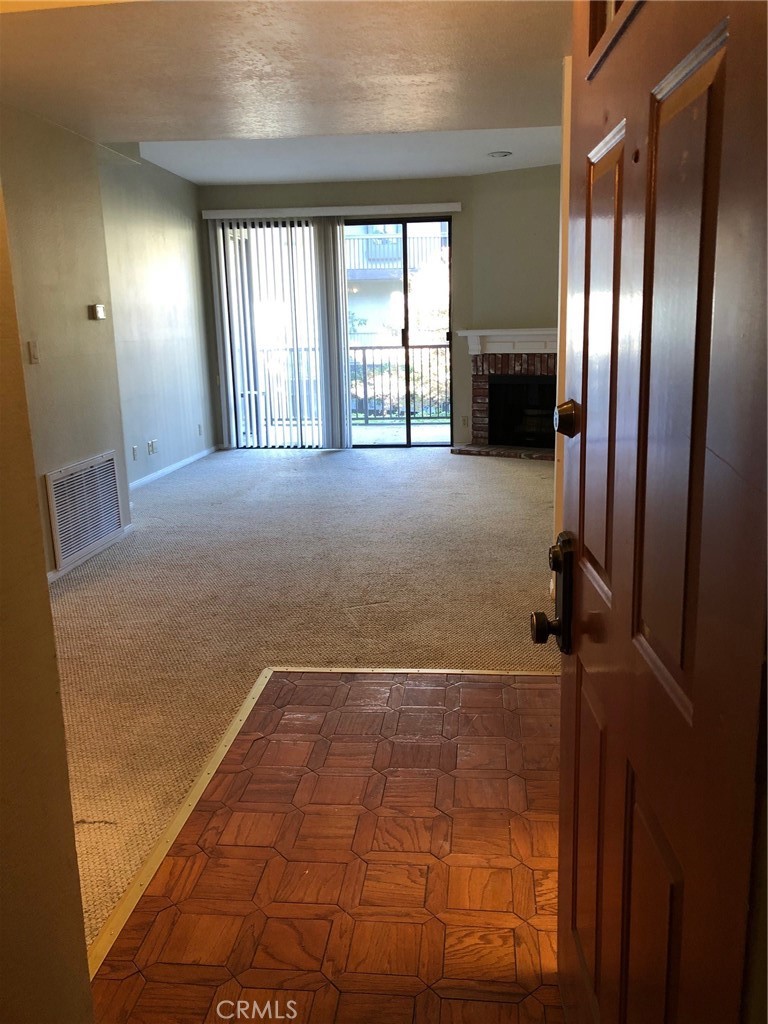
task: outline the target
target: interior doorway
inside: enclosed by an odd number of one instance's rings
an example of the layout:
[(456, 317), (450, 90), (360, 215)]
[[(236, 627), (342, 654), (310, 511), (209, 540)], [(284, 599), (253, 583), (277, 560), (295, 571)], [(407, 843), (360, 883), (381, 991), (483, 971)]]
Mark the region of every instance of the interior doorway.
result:
[(344, 232), (347, 298), (347, 336), (352, 444), (356, 447), (380, 447), (451, 444), (450, 261), (450, 220), (398, 219), (373, 222), (345, 222)]

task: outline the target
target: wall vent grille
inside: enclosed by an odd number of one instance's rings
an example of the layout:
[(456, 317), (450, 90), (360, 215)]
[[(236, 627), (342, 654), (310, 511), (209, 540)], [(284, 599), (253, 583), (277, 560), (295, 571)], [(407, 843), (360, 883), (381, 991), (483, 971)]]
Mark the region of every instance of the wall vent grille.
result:
[(104, 547), (121, 535), (123, 528), (123, 517), (117, 480), (115, 451), (110, 451), (45, 475), (56, 564), (56, 569), (65, 569), (77, 564)]

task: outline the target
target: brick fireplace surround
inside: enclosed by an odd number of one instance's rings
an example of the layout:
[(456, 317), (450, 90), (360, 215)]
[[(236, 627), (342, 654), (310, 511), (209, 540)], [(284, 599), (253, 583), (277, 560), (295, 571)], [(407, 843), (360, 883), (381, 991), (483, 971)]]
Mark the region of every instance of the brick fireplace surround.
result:
[(490, 378), (494, 376), (516, 376), (529, 375), (557, 377), (557, 328), (538, 328), (533, 329), (483, 329), (459, 331), (458, 336), (466, 337), (472, 366), (472, 399), (471, 444), (451, 449), (455, 454), (491, 455), (552, 461), (554, 457), (553, 449), (489, 445), (489, 406)]
[[(499, 374), (516, 376), (521, 375), (556, 376), (556, 353), (486, 353), (472, 356), (472, 445), (489, 445), (488, 423), (489, 381), (490, 376)], [(544, 458), (548, 455), (543, 451), (541, 457)]]

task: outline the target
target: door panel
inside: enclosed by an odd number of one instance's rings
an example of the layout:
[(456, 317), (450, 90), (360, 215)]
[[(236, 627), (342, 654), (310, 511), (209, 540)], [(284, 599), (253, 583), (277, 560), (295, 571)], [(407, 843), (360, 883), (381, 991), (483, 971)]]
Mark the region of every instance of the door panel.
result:
[(584, 436), (584, 473), (586, 484), (584, 494), (583, 540), (586, 555), (599, 575), (609, 586), (612, 537), (614, 434), (615, 428), (617, 315), (618, 311), (616, 284), (620, 270), (621, 213), (624, 128), (623, 122), (590, 154), (588, 171), (587, 254), (588, 267), (585, 378), (587, 384), (582, 406), (588, 411)]
[(410, 435), (412, 444), (451, 444), (451, 366), (449, 336), (450, 291), (449, 226), (448, 221), (417, 221), (407, 224), (407, 252), (408, 274), (407, 292), (409, 365), (411, 402), (410, 407)]
[(655, 95), (652, 107), (649, 182), (656, 185), (646, 198), (653, 264), (645, 288), (645, 303), (651, 308), (641, 394), (641, 438), (640, 520), (641, 572), (638, 577), (639, 631), (690, 701), (692, 680), (684, 665), (691, 658), (695, 636), (696, 571), (700, 533), (702, 456), (707, 417), (707, 379), (712, 293), (712, 253), (716, 208), (713, 202), (705, 208), (705, 182), (716, 183), (722, 124), (720, 118), (709, 116), (712, 89), (724, 81), (718, 70), (722, 66), (724, 38), (719, 37), (721, 49), (689, 78), (677, 71)]
[(587, 673), (582, 669), (580, 673), (580, 697), (579, 706), (576, 823), (574, 865), (573, 929), (578, 942), (586, 971), (595, 994), (599, 988), (600, 868), (599, 862), (602, 848), (602, 828), (604, 819), (605, 719), (602, 710), (597, 710), (598, 700), (589, 684)]
[(386, 223), (345, 226), (345, 256), (347, 283), (347, 333), (349, 362), (352, 444), (362, 446), (408, 444), (407, 410), (408, 406), (407, 362), (403, 340), (406, 321), (404, 257), (405, 253), (403, 225)]
[(630, 835), (628, 847), (627, 870), (629, 881), (629, 893), (626, 917), (629, 923), (626, 991), (622, 993), (622, 1010), (626, 1004), (627, 1024), (661, 1024), (674, 1019), (679, 984), (678, 969), (681, 941), (682, 873), (650, 808), (643, 805), (634, 793), (634, 779), (630, 779), (630, 789), (633, 798), (629, 807)]
[(765, 652), (765, 4), (708, 2), (627, 3), (600, 41), (590, 38), (590, 3), (575, 3), (566, 397), (581, 401), (581, 433), (565, 441), (564, 528), (577, 535), (574, 605), (574, 653), (563, 661), (559, 972), (569, 1021), (723, 1024), (738, 1021), (748, 906), (760, 692)]

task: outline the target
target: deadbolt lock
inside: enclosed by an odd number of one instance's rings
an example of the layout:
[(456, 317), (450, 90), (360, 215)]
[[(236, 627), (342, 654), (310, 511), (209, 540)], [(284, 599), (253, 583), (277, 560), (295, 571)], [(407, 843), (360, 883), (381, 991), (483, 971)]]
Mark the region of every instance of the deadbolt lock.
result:
[(551, 635), (555, 637), (560, 651), (564, 654), (570, 654), (572, 649), (573, 590), (574, 586), (575, 538), (571, 533), (563, 532), (558, 537), (556, 543), (549, 548), (549, 566), (555, 574), (556, 617), (550, 620), (545, 612), (532, 612), (530, 619), (531, 638), (534, 644), (545, 644)]

